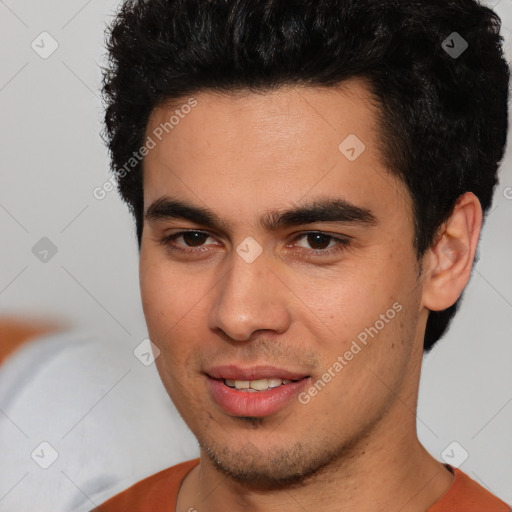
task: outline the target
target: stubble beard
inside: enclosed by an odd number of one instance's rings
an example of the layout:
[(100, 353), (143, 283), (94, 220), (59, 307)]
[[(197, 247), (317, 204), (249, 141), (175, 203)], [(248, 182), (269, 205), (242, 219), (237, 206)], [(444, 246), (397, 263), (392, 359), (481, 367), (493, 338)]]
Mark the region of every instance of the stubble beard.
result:
[[(273, 447), (267, 452), (262, 451), (252, 443), (248, 442), (239, 450), (233, 449), (228, 446), (219, 446), (212, 440), (198, 439), (201, 450), (208, 458), (216, 469), (221, 473), (248, 490), (261, 491), (292, 489), (302, 486), (342, 466), (349, 466), (350, 460), (356, 457), (358, 453), (364, 450), (365, 441), (378, 420), (368, 425), (349, 439), (345, 440), (339, 440), (338, 444), (325, 442), (324, 436), (320, 435), (316, 438), (304, 441), (297, 441), (291, 446), (280, 449)], [(249, 428), (257, 429), (262, 420), (258, 418), (240, 418)]]

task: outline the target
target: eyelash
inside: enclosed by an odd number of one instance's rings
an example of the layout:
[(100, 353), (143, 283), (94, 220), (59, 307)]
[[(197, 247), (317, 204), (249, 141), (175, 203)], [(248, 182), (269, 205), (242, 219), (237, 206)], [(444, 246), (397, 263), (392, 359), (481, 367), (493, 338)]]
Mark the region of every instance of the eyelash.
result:
[[(320, 231), (308, 231), (297, 236), (292, 242), (296, 242), (300, 239), (306, 237), (311, 234), (319, 234), (330, 239), (329, 243), (333, 240), (339, 243), (328, 249), (315, 250), (313, 249), (309, 251), (303, 247), (302, 249), (307, 251), (314, 256), (326, 256), (344, 250), (350, 245), (350, 240), (343, 238), (339, 238)], [(204, 252), (205, 250), (203, 246), (195, 249), (186, 249), (181, 246), (175, 244), (174, 241), (181, 236), (188, 233), (200, 233), (208, 236), (212, 236), (209, 233), (197, 230), (191, 230), (187, 231), (182, 231), (163, 237), (160, 241), (161, 244), (173, 251), (177, 251), (190, 254)]]

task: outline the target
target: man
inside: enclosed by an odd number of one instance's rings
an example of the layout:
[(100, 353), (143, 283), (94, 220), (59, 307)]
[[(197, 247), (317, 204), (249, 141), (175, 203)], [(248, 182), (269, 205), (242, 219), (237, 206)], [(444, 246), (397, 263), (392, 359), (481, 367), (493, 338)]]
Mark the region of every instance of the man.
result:
[(460, 471), (433, 458), (417, 440), (415, 416), (422, 357), (445, 332), (470, 276), (484, 215), (488, 211), (506, 138), (509, 71), (501, 50), (499, 19), (490, 9), (470, 0), (282, 2), (172, 1), (127, 2), (116, 16), (108, 43), (110, 60), (105, 79), (107, 137), (120, 192), (135, 216), (140, 252), (140, 283), (146, 321), (163, 385), (201, 446), (201, 456), (146, 479), (100, 506), (102, 511), (299, 511), (510, 511), (510, 507)]

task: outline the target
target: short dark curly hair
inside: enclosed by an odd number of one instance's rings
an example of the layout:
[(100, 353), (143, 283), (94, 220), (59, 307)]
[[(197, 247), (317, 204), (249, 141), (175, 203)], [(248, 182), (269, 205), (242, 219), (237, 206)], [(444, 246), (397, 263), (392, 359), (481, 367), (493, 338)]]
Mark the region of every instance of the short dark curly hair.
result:
[[(108, 64), (103, 70), (103, 95), (106, 105), (104, 139), (108, 145), (119, 191), (135, 218), (139, 248), (141, 244), (143, 225), (143, 201), (142, 160), (129, 172), (118, 172), (142, 145), (150, 113), (165, 101), (177, 100), (204, 90), (232, 93), (236, 91), (265, 92), (286, 85), (332, 87), (350, 78), (364, 78), (379, 107), (378, 124), (385, 166), (406, 184), (413, 200), (415, 239), (414, 244), (419, 259), (434, 242), (440, 227), (448, 219), (459, 196), (469, 190), (479, 198), (485, 215), (490, 207), (507, 136), (509, 68), (503, 55), (500, 18), (491, 9), (472, 0), (136, 0), (122, 4), (107, 31)], [(424, 339), (424, 350), (428, 352), (446, 330), (459, 305), (461, 297), (452, 307), (439, 312), (430, 311)], [(459, 35), (469, 46), (458, 56), (448, 51)]]

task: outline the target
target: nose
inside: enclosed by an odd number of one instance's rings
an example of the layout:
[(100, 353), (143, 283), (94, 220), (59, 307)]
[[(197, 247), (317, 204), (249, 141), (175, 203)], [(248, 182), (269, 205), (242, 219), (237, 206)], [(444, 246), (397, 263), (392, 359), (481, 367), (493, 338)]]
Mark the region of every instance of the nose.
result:
[(289, 328), (291, 317), (289, 309), (290, 301), (290, 291), (277, 276), (277, 270), (271, 268), (264, 252), (255, 260), (250, 263), (246, 261), (234, 251), (230, 259), (226, 264), (229, 266), (215, 289), (217, 294), (209, 315), (209, 327), (213, 330), (221, 329), (230, 338), (237, 341), (244, 341), (250, 338), (253, 332), (259, 330), (270, 330), (279, 333), (285, 332)]

